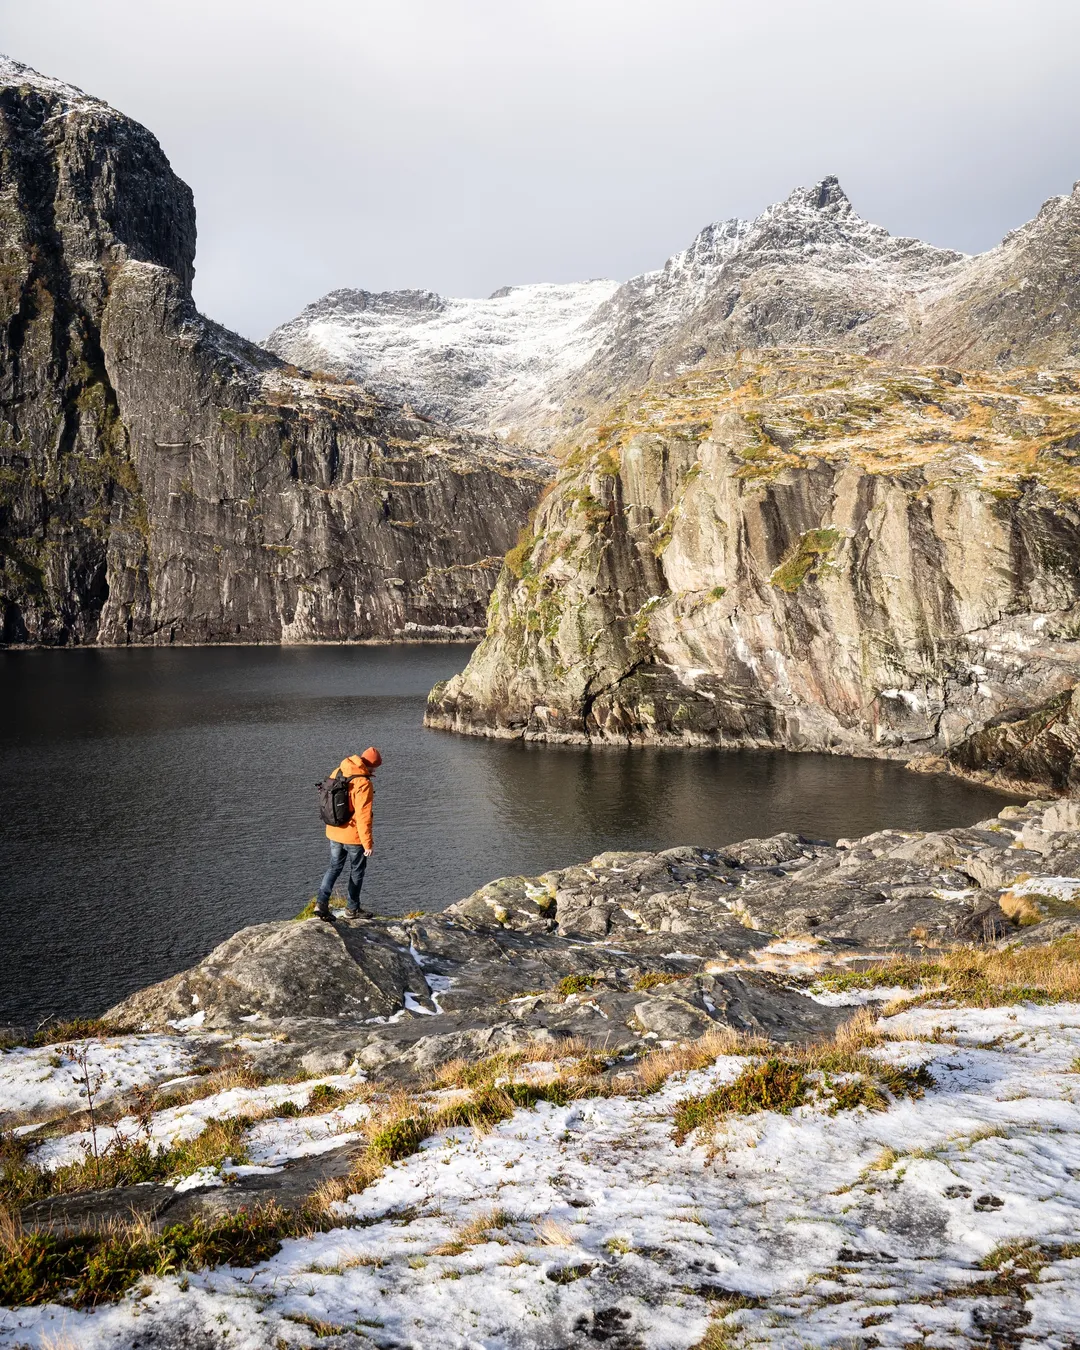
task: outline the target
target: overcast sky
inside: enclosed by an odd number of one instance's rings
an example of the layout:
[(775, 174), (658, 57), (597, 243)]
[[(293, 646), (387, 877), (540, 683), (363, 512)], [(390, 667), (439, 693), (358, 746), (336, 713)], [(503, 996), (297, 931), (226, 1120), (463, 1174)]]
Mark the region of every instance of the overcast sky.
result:
[(196, 299), (209, 315), (256, 339), (331, 288), (417, 288), (480, 296), (508, 283), (629, 276), (659, 265), (710, 220), (755, 214), (794, 187), (836, 172), (860, 213), (898, 233), (969, 251), (984, 250), (1080, 177), (1080, 0), (459, 0), (0, 0), (0, 50), (105, 99), (152, 129), (195, 195), (199, 222)]

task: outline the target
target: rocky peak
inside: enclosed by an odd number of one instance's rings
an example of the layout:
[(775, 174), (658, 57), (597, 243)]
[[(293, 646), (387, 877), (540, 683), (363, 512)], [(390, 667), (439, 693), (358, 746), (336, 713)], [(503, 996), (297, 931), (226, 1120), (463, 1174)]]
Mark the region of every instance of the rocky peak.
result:
[(835, 176), (828, 176), (809, 188), (798, 187), (783, 201), (767, 208), (748, 228), (744, 247), (747, 255), (774, 249), (787, 255), (786, 261), (794, 265), (816, 258), (830, 266), (843, 269), (876, 267), (884, 262), (896, 268), (936, 271), (962, 261), (966, 255), (903, 237), (894, 237), (885, 228), (861, 218)]
[(104, 299), (104, 270), (134, 260), (156, 263), (174, 273), (189, 291), (193, 280), (196, 239), (195, 212), (191, 190), (174, 174), (156, 138), (148, 130), (74, 86), (46, 77), (7, 57), (0, 57), (0, 154), (3, 166), (3, 196), (8, 204), (0, 245), (7, 253), (16, 249), (34, 270), (62, 262), (77, 300), (95, 310)]
[(0, 87), (13, 87), (18, 89), (26, 96), (33, 92), (46, 95), (52, 100), (59, 100), (65, 112), (70, 111), (77, 107), (91, 107), (114, 111), (102, 101), (87, 94), (76, 86), (42, 74), (29, 66), (0, 52)]
[(856, 215), (851, 202), (836, 176), (829, 174), (812, 187), (795, 187), (784, 201), (768, 209), (774, 212), (788, 211), (792, 213), (808, 211), (827, 212), (835, 216)]

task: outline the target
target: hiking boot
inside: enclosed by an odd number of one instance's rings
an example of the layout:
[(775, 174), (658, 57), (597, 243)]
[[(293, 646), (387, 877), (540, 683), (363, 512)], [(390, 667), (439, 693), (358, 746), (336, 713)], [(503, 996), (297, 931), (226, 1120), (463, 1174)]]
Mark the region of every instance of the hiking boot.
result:
[(314, 911), (314, 917), (329, 923), (335, 922), (334, 916), (328, 906), (324, 906), (316, 905)]
[(364, 918), (371, 918), (371, 912), (360, 908), (354, 909), (346, 907), (343, 916), (346, 920), (355, 921)]

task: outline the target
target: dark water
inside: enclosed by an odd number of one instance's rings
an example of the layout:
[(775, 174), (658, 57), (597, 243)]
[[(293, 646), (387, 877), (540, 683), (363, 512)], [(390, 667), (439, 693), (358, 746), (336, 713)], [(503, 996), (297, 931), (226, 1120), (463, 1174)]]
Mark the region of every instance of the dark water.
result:
[(466, 663), (467, 647), (428, 646), (211, 649), (0, 653), (0, 1023), (98, 1011), (138, 987), (183, 969), (244, 924), (293, 915), (312, 895), (326, 858), (312, 784), (348, 753), (375, 742), (385, 755), (376, 790), (376, 848), (364, 893), (367, 906), (389, 914), (443, 907), (499, 874), (533, 873), (587, 858), (603, 849), (721, 843), (789, 828), (820, 837), (861, 834), (883, 826), (948, 827), (994, 813), (1004, 799), (956, 780), (915, 775), (889, 763), (778, 753), (523, 746), (425, 731), (421, 724), (426, 691)]

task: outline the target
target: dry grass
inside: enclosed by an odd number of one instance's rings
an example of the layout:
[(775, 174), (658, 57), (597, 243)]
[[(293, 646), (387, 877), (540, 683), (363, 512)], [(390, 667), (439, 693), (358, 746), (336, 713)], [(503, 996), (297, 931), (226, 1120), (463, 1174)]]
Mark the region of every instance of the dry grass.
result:
[(1023, 1002), (1046, 1003), (1080, 1001), (1080, 937), (1071, 935), (1050, 943), (1031, 946), (982, 949), (958, 948), (927, 959), (899, 956), (875, 963), (862, 971), (829, 972), (820, 978), (824, 987), (839, 990), (897, 986), (923, 991), (908, 998), (894, 1001), (883, 1010), (886, 1016), (906, 1008), (943, 1000), (963, 1006), (990, 1007)]
[(566, 1247), (574, 1245), (574, 1239), (568, 1228), (550, 1217), (546, 1217), (533, 1225), (538, 1241), (543, 1245), (547, 1246)]
[(143, 1221), (113, 1222), (79, 1233), (26, 1232), (9, 1216), (0, 1221), (0, 1306), (13, 1307), (59, 1302), (78, 1307), (90, 1307), (117, 1300), (141, 1279), (225, 1264), (248, 1267), (273, 1256), (286, 1237), (306, 1237), (341, 1223), (311, 1208), (291, 1213), (271, 1204), (211, 1219), (170, 1225), (157, 1234)]
[(751, 1036), (727, 1026), (707, 1033), (697, 1041), (653, 1052), (644, 1057), (632, 1072), (618, 1076), (615, 1081), (619, 1090), (649, 1094), (658, 1091), (673, 1074), (709, 1067), (721, 1055), (755, 1055), (765, 1053), (770, 1049), (770, 1042), (763, 1037)]
[(685, 1098), (675, 1109), (673, 1138), (680, 1143), (697, 1129), (714, 1125), (730, 1115), (747, 1115), (765, 1111), (786, 1114), (814, 1098), (832, 1113), (863, 1107), (872, 1110), (886, 1110), (893, 1097), (920, 1096), (934, 1081), (925, 1069), (901, 1069), (865, 1053), (885, 1040), (868, 1009), (863, 1009), (838, 1029), (830, 1041), (799, 1047), (766, 1045), (767, 1056), (748, 1064), (734, 1080), (700, 1096)]
[(482, 1212), (460, 1228), (456, 1237), (432, 1250), (429, 1255), (455, 1256), (462, 1254), (472, 1247), (492, 1240), (492, 1233), (507, 1227), (514, 1221), (509, 1212), (501, 1208), (493, 1208)]
[(588, 1059), (599, 1064), (601, 1058), (589, 1042), (579, 1036), (559, 1039), (546, 1039), (528, 1043), (516, 1049), (498, 1052), (478, 1060), (456, 1058), (445, 1063), (436, 1073), (435, 1082), (441, 1088), (471, 1088), (509, 1076), (525, 1065), (533, 1063), (580, 1063)]
[(240, 1164), (248, 1160), (242, 1137), (259, 1116), (250, 1115), (209, 1120), (197, 1137), (162, 1148), (154, 1147), (145, 1136), (134, 1139), (115, 1138), (96, 1152), (86, 1150), (81, 1158), (47, 1171), (28, 1162), (26, 1141), (6, 1138), (0, 1156), (0, 1203), (18, 1205), (48, 1196), (72, 1194), (187, 1176), (205, 1167), (218, 1168), (228, 1159)]

